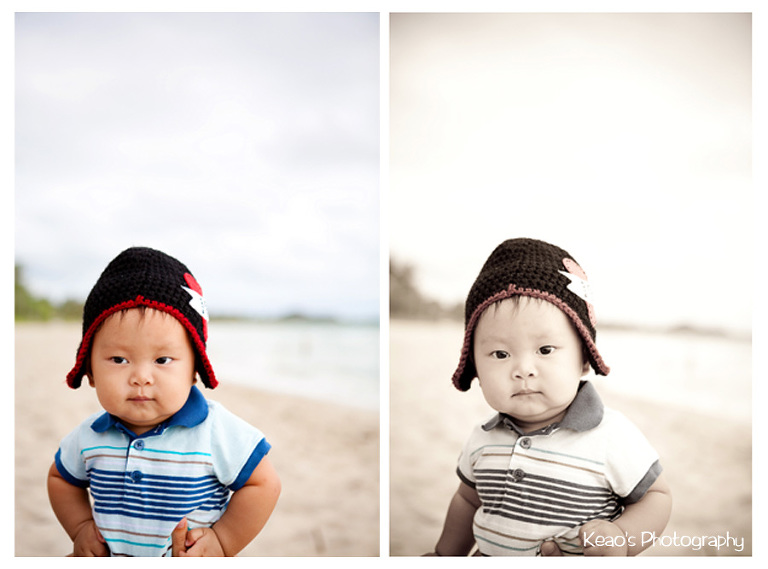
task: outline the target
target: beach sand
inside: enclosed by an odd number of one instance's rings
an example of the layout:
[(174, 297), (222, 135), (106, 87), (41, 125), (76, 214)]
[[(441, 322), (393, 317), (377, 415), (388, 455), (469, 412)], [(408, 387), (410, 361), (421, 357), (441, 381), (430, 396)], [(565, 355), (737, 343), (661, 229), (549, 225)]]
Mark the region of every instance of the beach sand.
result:
[[(201, 389), (205, 396), (220, 401), (230, 410), (262, 430), (273, 446), (269, 456), (282, 480), (282, 493), (276, 509), (263, 531), (240, 555), (245, 556), (379, 556), (379, 416), (375, 413), (303, 398), (253, 390), (227, 383), (227, 377), (219, 377), (221, 385), (214, 390)], [(71, 552), (71, 543), (49, 506), (46, 488), (46, 476), (61, 438), (90, 414), (100, 410), (94, 390), (86, 385), (76, 390), (67, 388), (63, 379), (73, 363), (80, 333), (78, 324), (49, 323), (16, 325), (15, 370), (15, 556), (63, 556)]]
[[(462, 324), (394, 321), (390, 323), (390, 554), (394, 556), (420, 555), (432, 550), (440, 534), (448, 504), (459, 483), (455, 470), (458, 455), (472, 427), (493, 414), (476, 385), (463, 394), (453, 387), (450, 380), (457, 363), (462, 333)], [(665, 474), (673, 493), (673, 513), (662, 540), (641, 555), (707, 556), (721, 555), (752, 555), (752, 432), (749, 420), (724, 420), (648, 401), (640, 401), (602, 391), (601, 395), (605, 404), (621, 411), (641, 429), (659, 453)], [(697, 549), (694, 537), (721, 538), (721, 548), (706, 546)], [(727, 537), (734, 538), (725, 546)]]
[[(370, 412), (236, 386), (223, 379), (220, 388), (202, 391), (263, 430), (274, 447), (270, 454), (284, 485), (278, 507), (263, 532), (240, 555), (245, 556), (374, 556), (379, 554), (379, 417)], [(416, 556), (431, 550), (440, 533), (447, 505), (458, 483), (455, 473), (456, 458), (471, 427), (492, 414), (476, 386), (462, 394), (450, 385), (461, 334), (460, 324), (393, 321), (390, 326), (390, 456), (389, 460), (390, 544), (383, 547), (393, 556)], [(726, 421), (664, 405), (601, 392), (606, 404), (622, 411), (640, 427), (658, 451), (674, 496), (673, 515), (664, 534), (669, 541), (647, 550), (643, 555), (707, 556), (722, 555), (752, 555), (752, 434), (749, 419)], [(16, 326), (15, 431), (15, 556), (61, 556), (71, 551), (71, 544), (49, 507), (45, 485), (46, 474), (60, 439), (90, 413), (100, 410), (92, 388), (70, 389), (62, 381), (71, 364), (79, 337), (78, 325), (58, 324)], [(719, 549), (707, 545), (698, 550), (684, 540), (699, 536), (736, 539)]]

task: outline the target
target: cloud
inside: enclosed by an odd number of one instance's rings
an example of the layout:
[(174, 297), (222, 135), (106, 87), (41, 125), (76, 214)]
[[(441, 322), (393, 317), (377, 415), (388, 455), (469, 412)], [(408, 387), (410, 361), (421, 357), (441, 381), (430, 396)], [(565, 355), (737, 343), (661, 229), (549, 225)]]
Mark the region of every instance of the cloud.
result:
[[(197, 272), (208, 272), (210, 283), (199, 277), (207, 295), (216, 294), (223, 311), (249, 305), (254, 313), (266, 308), (250, 299), (267, 298), (269, 311), (288, 309), (301, 296), (303, 310), (369, 317), (378, 313), (378, 249), (379, 61), (378, 15), (363, 14), (52, 14), (30, 13), (17, 16), (16, 253), (36, 290), (51, 297), (84, 296), (103, 266), (124, 247), (141, 243), (173, 252)], [(314, 295), (304, 291), (301, 277), (315, 284)], [(296, 292), (285, 289), (293, 281)]]
[(598, 294), (600, 314), (609, 320), (649, 323), (687, 323), (750, 329), (751, 303), (748, 293), (724, 303), (713, 302), (712, 280), (739, 274), (751, 263), (751, 20), (749, 14), (546, 14), (396, 14), (391, 22), (391, 156), (390, 160), (391, 254), (415, 266), (424, 292), (446, 302), (461, 302), (488, 255), (497, 244), (510, 237), (527, 236), (554, 242), (572, 253), (584, 267)]

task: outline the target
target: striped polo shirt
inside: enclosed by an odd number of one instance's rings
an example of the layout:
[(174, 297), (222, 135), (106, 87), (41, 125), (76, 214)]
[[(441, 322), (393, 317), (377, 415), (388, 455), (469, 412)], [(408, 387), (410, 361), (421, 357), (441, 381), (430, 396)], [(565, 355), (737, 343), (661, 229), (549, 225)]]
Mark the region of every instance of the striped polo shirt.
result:
[(481, 555), (538, 555), (542, 541), (553, 538), (564, 554), (583, 554), (578, 532), (580, 526), (592, 519), (613, 520), (620, 516), (625, 505), (640, 500), (661, 473), (658, 455), (644, 436), (626, 417), (617, 411), (605, 408), (591, 383), (584, 381), (561, 422), (529, 433), (523, 433), (511, 417), (499, 413), (486, 423), (474, 429), (459, 459), (457, 471), (462, 481), (477, 490), (481, 503), (474, 517), (473, 532)]
[(231, 492), (241, 488), (271, 447), (261, 432), (227, 410), (217, 402), (207, 400), (194, 385), (185, 405), (167, 421), (139, 437), (106, 412), (94, 414), (63, 439), (55, 458), (57, 469), (65, 480), (80, 487), (90, 487), (95, 521), (108, 545), (112, 556), (171, 556), (171, 531), (185, 515), (190, 527), (211, 527), (225, 511)]

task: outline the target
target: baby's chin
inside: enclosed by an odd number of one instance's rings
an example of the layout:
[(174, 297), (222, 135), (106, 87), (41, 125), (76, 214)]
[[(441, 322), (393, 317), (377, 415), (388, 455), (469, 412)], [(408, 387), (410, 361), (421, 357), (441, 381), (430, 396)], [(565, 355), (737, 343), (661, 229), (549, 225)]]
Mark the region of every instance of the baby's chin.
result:
[(531, 412), (527, 413), (519, 410), (501, 411), (511, 417), (519, 427), (527, 432), (540, 429), (561, 421), (565, 414), (565, 410), (551, 409), (539, 412)]

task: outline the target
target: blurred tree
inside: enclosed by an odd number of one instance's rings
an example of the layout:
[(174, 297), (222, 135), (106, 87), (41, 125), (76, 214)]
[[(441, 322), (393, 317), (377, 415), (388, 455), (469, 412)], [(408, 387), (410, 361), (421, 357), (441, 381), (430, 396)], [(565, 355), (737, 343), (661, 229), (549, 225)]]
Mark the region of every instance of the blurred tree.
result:
[(15, 318), (18, 320), (49, 320), (53, 314), (53, 308), (49, 301), (34, 297), (27, 289), (24, 283), (23, 274), (23, 269), (20, 265), (15, 265), (15, 285), (14, 289), (15, 295)]
[(462, 317), (463, 313), (463, 307), (459, 305), (451, 308), (446, 308), (439, 303), (424, 296), (414, 283), (414, 268), (409, 265), (399, 263), (391, 258), (390, 263), (390, 316), (397, 318), (422, 318), (429, 319)]
[(15, 279), (14, 294), (15, 320), (38, 320), (47, 321), (53, 318), (72, 319), (79, 319), (82, 315), (82, 303), (72, 300), (68, 300), (57, 306), (53, 305), (48, 299), (36, 297), (28, 290), (24, 281), (23, 267), (17, 264), (14, 268)]

